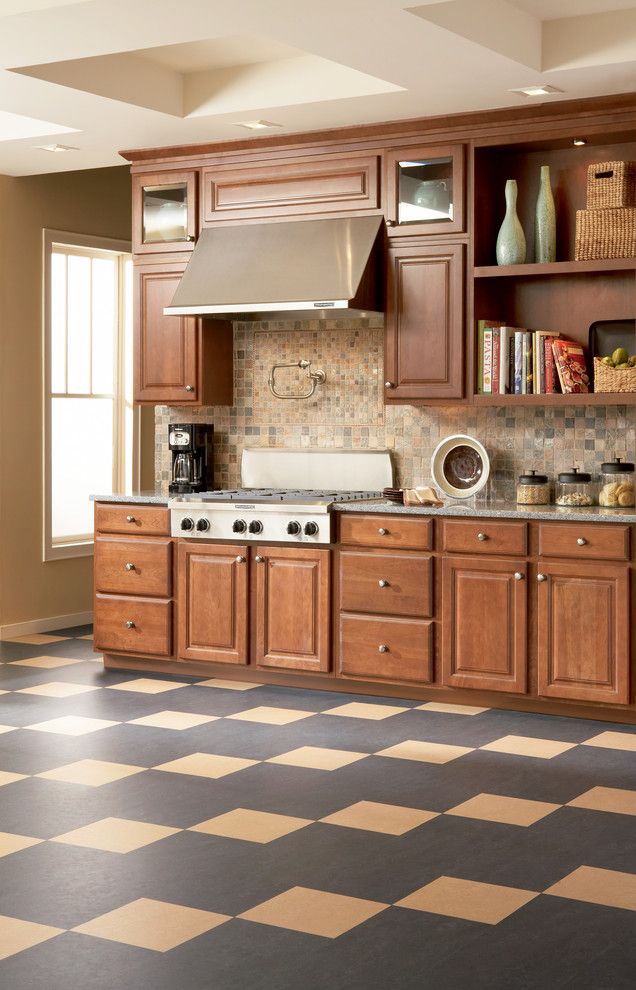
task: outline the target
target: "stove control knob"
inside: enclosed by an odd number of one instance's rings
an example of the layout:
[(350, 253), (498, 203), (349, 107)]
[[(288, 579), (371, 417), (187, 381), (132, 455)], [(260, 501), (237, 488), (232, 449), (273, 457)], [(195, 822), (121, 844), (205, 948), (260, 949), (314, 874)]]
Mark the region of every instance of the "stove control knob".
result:
[(263, 529), (263, 523), (259, 520), (254, 520), (249, 523), (249, 528), (248, 526), (249, 533), (254, 534), (258, 534), (262, 533)]
[(186, 517), (181, 520), (181, 529), (185, 531), (189, 531), (193, 530), (194, 526), (194, 522), (192, 518)]
[(318, 524), (312, 521), (308, 521), (304, 527), (304, 531), (305, 535), (309, 536), (313, 536), (317, 534), (319, 529)]
[(302, 532), (300, 523), (296, 521), (290, 521), (287, 526), (287, 533), (290, 535), (298, 535)]
[(210, 524), (208, 518), (199, 518), (196, 524), (197, 531), (202, 532), (207, 532), (210, 528)]
[(247, 525), (245, 521), (241, 519), (236, 519), (233, 524), (232, 530), (236, 533), (244, 533), (247, 529)]

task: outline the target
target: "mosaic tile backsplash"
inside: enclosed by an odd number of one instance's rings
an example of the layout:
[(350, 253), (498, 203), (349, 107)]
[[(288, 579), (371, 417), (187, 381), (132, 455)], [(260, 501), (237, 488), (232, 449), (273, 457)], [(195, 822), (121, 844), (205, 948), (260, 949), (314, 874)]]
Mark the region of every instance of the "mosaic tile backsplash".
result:
[[(551, 476), (574, 465), (596, 473), (603, 461), (616, 455), (634, 460), (636, 440), (636, 410), (634, 406), (536, 408), (507, 406), (498, 408), (383, 406), (383, 327), (381, 317), (372, 320), (308, 321), (291, 325), (284, 322), (236, 323), (234, 329), (235, 406), (193, 409), (162, 406), (156, 408), (156, 488), (167, 492), (170, 464), (167, 438), (169, 422), (214, 422), (215, 431), (215, 478), (218, 487), (234, 487), (240, 483), (240, 455), (244, 446), (293, 447), (386, 448), (393, 451), (398, 486), (409, 487), (430, 481), (430, 455), (441, 438), (456, 433), (467, 433), (483, 441), (491, 457), (490, 497), (513, 499), (516, 479), (523, 470), (534, 468)], [(266, 384), (272, 365), (296, 362), (302, 358), (312, 361), (312, 370), (325, 370), (326, 383), (317, 387), (312, 399), (275, 399)], [(277, 371), (276, 386), (281, 392), (308, 391), (307, 372), (296, 368)]]

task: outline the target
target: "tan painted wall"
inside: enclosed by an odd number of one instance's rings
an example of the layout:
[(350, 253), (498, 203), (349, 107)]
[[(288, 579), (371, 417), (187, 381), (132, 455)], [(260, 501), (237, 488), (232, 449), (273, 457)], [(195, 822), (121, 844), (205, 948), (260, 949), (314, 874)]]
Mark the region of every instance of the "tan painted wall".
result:
[[(0, 626), (91, 610), (92, 557), (42, 563), (42, 228), (47, 228), (130, 240), (130, 175), (127, 167), (15, 178), (0, 175)], [(146, 465), (152, 457), (153, 434), (147, 429), (144, 439), (150, 446), (150, 455), (144, 458)]]

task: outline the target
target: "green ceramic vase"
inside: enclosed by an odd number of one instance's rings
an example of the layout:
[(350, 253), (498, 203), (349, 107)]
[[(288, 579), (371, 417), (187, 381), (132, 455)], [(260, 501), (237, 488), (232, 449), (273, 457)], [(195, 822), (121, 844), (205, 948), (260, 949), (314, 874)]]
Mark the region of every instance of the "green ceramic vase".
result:
[(535, 262), (540, 263), (554, 262), (556, 258), (556, 222), (554, 198), (551, 187), (549, 166), (540, 166), (540, 185), (536, 203), (535, 222)]
[(517, 180), (507, 179), (505, 187), (506, 213), (498, 234), (496, 244), (496, 256), (497, 264), (501, 266), (506, 265), (523, 264), (526, 259), (526, 242), (524, 233), (516, 211), (517, 193)]

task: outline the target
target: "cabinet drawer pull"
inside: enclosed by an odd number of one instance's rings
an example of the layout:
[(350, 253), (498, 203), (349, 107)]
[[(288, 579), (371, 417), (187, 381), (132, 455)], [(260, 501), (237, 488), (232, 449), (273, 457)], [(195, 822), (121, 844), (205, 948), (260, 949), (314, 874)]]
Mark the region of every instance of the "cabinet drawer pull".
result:
[(518, 571), (514, 573), (514, 580), (519, 581), (523, 580), (524, 575), (522, 575), (524, 574)]
[(578, 546), (583, 546), (587, 545), (588, 542), (586, 538), (580, 537), (576, 541)]
[(378, 534), (382, 536), (385, 536), (389, 534), (389, 530), (381, 526), (378, 530)]
[(380, 588), (384, 588), (389, 586), (389, 582), (387, 580), (381, 579), (377, 582)]
[(189, 384), (185, 385), (185, 390), (188, 392), (193, 392), (194, 390), (194, 386)]
[(482, 532), (478, 532), (477, 537), (478, 541), (483, 542), (487, 540), (488, 538), (487, 534), (486, 534)]
[(537, 581), (540, 582), (545, 582), (547, 579), (546, 575), (542, 573), (538, 573), (537, 576)]
[(125, 624), (127, 629), (132, 629), (136, 627), (135, 622), (131, 620), (127, 620)]
[(260, 555), (256, 555), (254, 559), (255, 559), (255, 562), (260, 563), (261, 563), (264, 561), (264, 557)]
[(136, 521), (134, 516), (132, 515), (127, 515), (126, 517), (126, 521), (129, 523), (133, 523)]
[(125, 569), (128, 571), (134, 571), (135, 567), (134, 563), (129, 562), (125, 564)]
[(380, 644), (378, 648), (378, 652), (381, 653), (386, 653), (390, 652), (389, 647), (384, 644)]
[[(236, 563), (244, 563), (246, 560), (245, 556), (241, 555), (237, 555), (235, 558)], [(256, 559), (259, 560), (258, 556)]]

